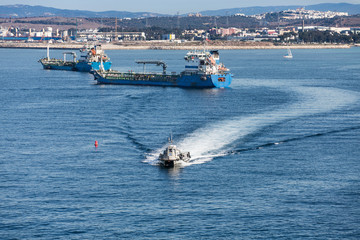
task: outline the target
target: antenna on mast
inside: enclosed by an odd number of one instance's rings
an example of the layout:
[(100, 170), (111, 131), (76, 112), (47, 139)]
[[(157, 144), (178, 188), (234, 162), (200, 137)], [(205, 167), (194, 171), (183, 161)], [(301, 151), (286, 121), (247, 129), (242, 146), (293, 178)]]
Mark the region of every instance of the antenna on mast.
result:
[(170, 136), (168, 139), (169, 143), (173, 144), (171, 143), (173, 143), (172, 133), (171, 131)]

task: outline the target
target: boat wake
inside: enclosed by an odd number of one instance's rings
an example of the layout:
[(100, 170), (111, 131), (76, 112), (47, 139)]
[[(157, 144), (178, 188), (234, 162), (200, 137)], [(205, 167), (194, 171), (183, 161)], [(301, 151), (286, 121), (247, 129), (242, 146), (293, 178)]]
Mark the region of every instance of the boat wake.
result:
[[(271, 125), (278, 124), (284, 121), (300, 117), (327, 112), (342, 108), (356, 102), (359, 98), (358, 93), (351, 91), (339, 89), (320, 87), (312, 87), (300, 86), (294, 87), (286, 85), (275, 86), (274, 84), (269, 84), (265, 86), (281, 88), (285, 91), (293, 93), (296, 97), (297, 101), (291, 104), (280, 106), (279, 109), (252, 115), (234, 117), (230, 119), (212, 123), (196, 130), (177, 143), (178, 149), (189, 151), (192, 157), (190, 162), (183, 164), (186, 166), (197, 164), (201, 164), (210, 161), (216, 157), (220, 157), (240, 151), (233, 151), (234, 147), (232, 144)], [(161, 150), (160, 148), (147, 156), (145, 162), (156, 165), (159, 154)], [(282, 142), (271, 143), (272, 146)], [(258, 146), (260, 148), (265, 146)]]
[(356, 127), (352, 127), (335, 130), (325, 132), (321, 133), (317, 133), (303, 136), (299, 137), (292, 138), (277, 142), (273, 142), (267, 143), (260, 145), (257, 146), (240, 149), (232, 150), (227, 153), (229, 154), (238, 154), (249, 151), (253, 151), (259, 149), (261, 149), (274, 146), (275, 145), (297, 141), (300, 141), (304, 139), (318, 137), (339, 133), (351, 131), (358, 130), (360, 129), (360, 126), (354, 126)]

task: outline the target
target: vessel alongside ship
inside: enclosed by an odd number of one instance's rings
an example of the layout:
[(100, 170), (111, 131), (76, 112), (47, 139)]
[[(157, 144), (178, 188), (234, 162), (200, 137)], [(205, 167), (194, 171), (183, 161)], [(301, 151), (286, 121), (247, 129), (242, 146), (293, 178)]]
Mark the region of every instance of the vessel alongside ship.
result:
[[(49, 45), (47, 51), (47, 57), (39, 60), (39, 61), (43, 66), (44, 69), (61, 70), (76, 71), (85, 72), (89, 72), (93, 70), (99, 70), (101, 65), (104, 70), (109, 70), (111, 66), (111, 62), (109, 57), (105, 54), (100, 45), (97, 45), (93, 47), (84, 46), (84, 48), (80, 49), (81, 54), (79, 60), (77, 60), (77, 56), (75, 52), (63, 52), (64, 57), (65, 58), (61, 59), (50, 58), (49, 53)], [(72, 55), (72, 60), (67, 60), (68, 55)]]
[[(140, 85), (165, 86), (200, 88), (224, 88), (230, 86), (232, 79), (232, 75), (229, 71), (219, 60), (219, 53), (217, 50), (209, 51), (191, 51), (186, 54), (184, 58), (185, 60), (185, 70), (178, 74), (174, 73), (168, 74), (166, 72), (167, 65), (162, 61), (137, 61), (138, 64), (144, 64), (144, 73), (126, 72), (121, 72), (113, 70), (102, 69), (101, 65), (99, 70), (93, 72), (95, 80), (100, 84)], [(145, 64), (153, 64), (163, 67), (163, 73), (145, 73)]]
[(182, 162), (189, 162), (191, 157), (189, 152), (181, 152), (173, 143), (172, 136), (170, 136), (169, 140), (169, 144), (163, 152), (159, 156), (159, 160), (161, 165), (165, 167), (173, 167), (178, 164)]

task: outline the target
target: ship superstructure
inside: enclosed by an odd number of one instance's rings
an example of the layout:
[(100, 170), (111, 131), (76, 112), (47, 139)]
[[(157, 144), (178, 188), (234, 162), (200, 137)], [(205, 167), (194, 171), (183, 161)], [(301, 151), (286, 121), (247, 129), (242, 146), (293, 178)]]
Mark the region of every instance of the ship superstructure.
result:
[(221, 74), (225, 72), (229, 71), (229, 69), (225, 68), (223, 64), (221, 63), (220, 62), (219, 52), (216, 50), (215, 50), (207, 52), (208, 51), (191, 51), (186, 54), (184, 58), (186, 62), (185, 67), (185, 71), (198, 73), (215, 74)]

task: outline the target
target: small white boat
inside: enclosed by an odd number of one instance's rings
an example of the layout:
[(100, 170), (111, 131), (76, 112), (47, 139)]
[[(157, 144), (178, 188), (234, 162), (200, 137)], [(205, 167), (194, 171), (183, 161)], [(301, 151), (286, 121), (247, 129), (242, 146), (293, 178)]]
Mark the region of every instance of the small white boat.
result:
[(283, 56), (284, 58), (288, 58), (289, 59), (293, 58), (292, 52), (291, 51), (289, 47), (287, 50), (287, 55)]
[(189, 162), (191, 157), (189, 152), (182, 152), (178, 149), (177, 149), (176, 145), (174, 145), (172, 140), (172, 136), (170, 136), (169, 140), (169, 144), (163, 152), (159, 156), (160, 164), (165, 167), (173, 167), (177, 164), (183, 162)]

